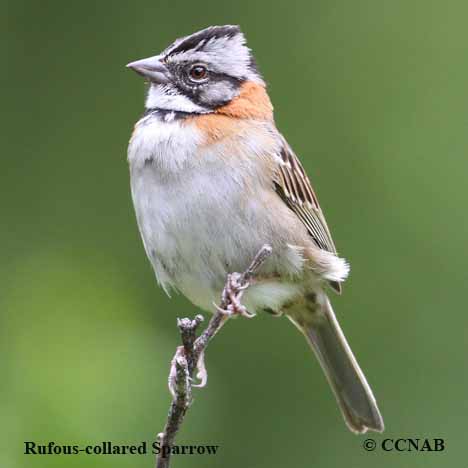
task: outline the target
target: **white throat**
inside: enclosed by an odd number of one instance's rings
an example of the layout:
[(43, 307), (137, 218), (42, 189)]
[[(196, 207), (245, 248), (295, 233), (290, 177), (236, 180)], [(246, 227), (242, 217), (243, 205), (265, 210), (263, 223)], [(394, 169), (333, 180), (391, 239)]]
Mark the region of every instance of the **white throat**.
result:
[(175, 111), (191, 113), (206, 113), (210, 111), (194, 103), (187, 97), (182, 94), (172, 85), (159, 85), (151, 84), (146, 98), (145, 107), (149, 109), (157, 108), (171, 111)]

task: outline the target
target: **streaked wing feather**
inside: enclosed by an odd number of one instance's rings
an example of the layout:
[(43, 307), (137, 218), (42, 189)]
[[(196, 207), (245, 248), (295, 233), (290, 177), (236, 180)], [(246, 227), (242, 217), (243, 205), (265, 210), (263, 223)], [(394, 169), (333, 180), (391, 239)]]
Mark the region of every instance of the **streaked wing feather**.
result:
[(332, 253), (336, 253), (336, 249), (316, 196), (311, 184), (299, 160), (283, 137), (283, 143), (280, 154), (278, 169), (275, 180), (276, 189), (278, 193), (292, 211), (298, 216), (305, 226), (312, 237), (317, 246)]

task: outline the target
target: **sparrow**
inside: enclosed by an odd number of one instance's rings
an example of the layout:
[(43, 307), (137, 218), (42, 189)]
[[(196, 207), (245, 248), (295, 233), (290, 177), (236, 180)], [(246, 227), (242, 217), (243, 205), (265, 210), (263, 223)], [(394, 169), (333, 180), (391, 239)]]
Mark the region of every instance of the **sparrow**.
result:
[(275, 125), (272, 105), (263, 79), (239, 25), (212, 26), (177, 40), (158, 55), (129, 63), (128, 67), (144, 77), (148, 83), (144, 114), (136, 124), (129, 143), (128, 154), (132, 197), (139, 229), (146, 252), (161, 287), (168, 293), (173, 289), (182, 293), (196, 306), (209, 311), (223, 290), (226, 277), (230, 272), (244, 271), (264, 243), (272, 246), (272, 253), (243, 297), (243, 305), (252, 313), (264, 311), (285, 316), (302, 332), (317, 357), (333, 391), (347, 425), (352, 432), (383, 431), (384, 424), (373, 394), (347, 342), (333, 311), (328, 295), (329, 291), (340, 293), (349, 271), (348, 262), (339, 257), (313, 187), (300, 161)]

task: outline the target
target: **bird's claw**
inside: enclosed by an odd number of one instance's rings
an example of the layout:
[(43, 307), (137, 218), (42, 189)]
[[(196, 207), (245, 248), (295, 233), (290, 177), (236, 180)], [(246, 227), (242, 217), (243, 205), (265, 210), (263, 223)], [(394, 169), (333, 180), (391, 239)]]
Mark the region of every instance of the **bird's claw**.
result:
[(199, 356), (198, 361), (196, 366), (197, 372), (196, 378), (199, 379), (199, 383), (191, 385), (194, 387), (202, 388), (206, 386), (208, 376), (204, 360), (204, 351), (202, 351)]
[[(171, 366), (169, 374), (168, 384), (169, 390), (173, 398), (176, 396), (177, 390), (177, 365), (185, 367), (188, 374), (188, 366), (185, 354), (185, 350), (183, 346), (179, 346), (174, 357), (171, 362)], [(204, 361), (204, 350), (200, 354), (200, 355), (196, 364), (196, 368), (197, 372), (196, 377), (199, 381), (198, 383), (194, 384), (192, 383), (192, 387), (197, 387), (202, 388), (206, 386), (208, 376)], [(193, 379), (189, 377), (189, 379), (193, 382)]]
[(175, 354), (172, 360), (168, 380), (168, 384), (169, 390), (173, 398), (176, 396), (177, 388), (177, 370), (178, 372), (177, 365), (187, 367), (187, 360), (186, 362), (184, 347), (182, 346), (178, 346)]
[(228, 275), (225, 287), (222, 294), (222, 303), (226, 305), (224, 309), (215, 304), (215, 308), (222, 313), (229, 316), (240, 315), (247, 318), (251, 318), (255, 316), (255, 314), (248, 311), (245, 306), (242, 305), (241, 300), (244, 292), (249, 286), (249, 282), (241, 283), (242, 276), (238, 273), (233, 273)]

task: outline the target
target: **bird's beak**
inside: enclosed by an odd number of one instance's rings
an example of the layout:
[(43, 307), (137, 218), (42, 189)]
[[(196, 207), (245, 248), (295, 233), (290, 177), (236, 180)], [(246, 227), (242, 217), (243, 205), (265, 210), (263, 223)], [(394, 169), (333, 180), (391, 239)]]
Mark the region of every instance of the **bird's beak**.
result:
[(161, 61), (162, 57), (160, 56), (156, 56), (147, 58), (129, 63), (126, 66), (149, 80), (154, 83), (160, 84), (164, 84), (169, 82), (169, 71), (166, 65)]

